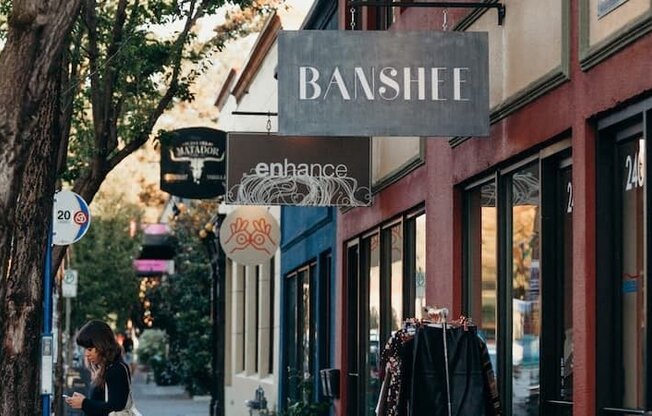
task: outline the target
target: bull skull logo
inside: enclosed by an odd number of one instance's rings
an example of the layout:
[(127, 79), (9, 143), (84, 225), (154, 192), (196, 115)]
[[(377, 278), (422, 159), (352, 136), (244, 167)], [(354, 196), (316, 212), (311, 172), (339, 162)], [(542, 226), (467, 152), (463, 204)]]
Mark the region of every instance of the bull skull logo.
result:
[(223, 152), (220, 157), (204, 156), (187, 156), (179, 157), (175, 156), (173, 151), (170, 149), (170, 157), (172, 161), (177, 162), (185, 162), (189, 163), (194, 183), (199, 184), (204, 167), (205, 162), (210, 161), (219, 162), (223, 161), (225, 156)]

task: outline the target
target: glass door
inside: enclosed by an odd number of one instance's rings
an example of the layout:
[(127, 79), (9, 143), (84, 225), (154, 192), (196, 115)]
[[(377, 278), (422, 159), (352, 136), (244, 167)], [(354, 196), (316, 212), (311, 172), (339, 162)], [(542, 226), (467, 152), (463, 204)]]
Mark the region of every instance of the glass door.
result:
[(572, 214), (573, 206), (571, 161), (567, 143), (561, 142), (554, 147), (560, 151), (541, 153), (469, 185), (464, 192), (464, 272), (465, 314), (473, 319), (478, 328), (478, 333), (486, 342), (492, 366), (496, 374), (504, 412), (513, 416), (570, 415), (572, 411), (573, 324), (572, 319)]
[(597, 150), (598, 159), (597, 188), (597, 292), (597, 362), (601, 363), (596, 368), (598, 409), (614, 414), (643, 414), (652, 409), (652, 386), (649, 382), (652, 372), (648, 351), (651, 336), (647, 322), (651, 312), (646, 265), (649, 248), (645, 239), (650, 229), (649, 213), (646, 208), (649, 197), (646, 184), (647, 172), (646, 136), (650, 130), (650, 109), (607, 126), (601, 126)]
[(572, 270), (573, 266), (572, 245), (573, 234), (572, 221), (574, 203), (571, 158), (554, 158), (543, 162), (542, 201), (542, 256), (543, 260), (542, 264), (546, 265), (546, 285), (542, 285), (543, 310), (542, 308), (541, 381), (542, 415), (553, 414), (561, 416), (571, 416), (573, 401), (573, 306), (572, 287), (573, 279)]
[(621, 402), (624, 408), (645, 408), (644, 386), (646, 339), (645, 335), (646, 325), (645, 313), (646, 285), (644, 262), (644, 202), (645, 188), (644, 165), (645, 143), (641, 135), (634, 135), (618, 142), (617, 147), (617, 158), (619, 190), (619, 254), (619, 281), (620, 290), (614, 301), (617, 305), (617, 311), (620, 341), (620, 351), (618, 359), (621, 363), (618, 378), (622, 380)]

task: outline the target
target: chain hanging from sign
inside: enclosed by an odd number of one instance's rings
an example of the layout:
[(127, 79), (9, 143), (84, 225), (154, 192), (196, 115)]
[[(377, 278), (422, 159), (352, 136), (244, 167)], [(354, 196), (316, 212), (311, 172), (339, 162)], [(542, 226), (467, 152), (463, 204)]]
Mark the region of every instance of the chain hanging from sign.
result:
[(353, 11), (353, 6), (376, 7), (395, 7), (406, 8), (410, 7), (443, 8), (473, 8), (478, 9), (482, 8), (486, 9), (491, 8), (496, 8), (498, 15), (498, 24), (503, 25), (506, 13), (506, 7), (504, 4), (497, 2), (448, 2), (444, 1), (436, 2), (388, 1), (357, 0), (348, 1), (348, 4)]

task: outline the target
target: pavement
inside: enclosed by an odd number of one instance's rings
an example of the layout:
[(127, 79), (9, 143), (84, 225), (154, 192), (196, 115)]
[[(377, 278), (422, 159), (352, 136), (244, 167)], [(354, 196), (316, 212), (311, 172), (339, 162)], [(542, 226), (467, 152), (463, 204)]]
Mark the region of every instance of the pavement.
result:
[(134, 375), (132, 381), (133, 396), (137, 409), (145, 416), (209, 416), (210, 397), (191, 398), (184, 390), (182, 386), (157, 386), (152, 379), (148, 382), (146, 373), (142, 371), (137, 371)]

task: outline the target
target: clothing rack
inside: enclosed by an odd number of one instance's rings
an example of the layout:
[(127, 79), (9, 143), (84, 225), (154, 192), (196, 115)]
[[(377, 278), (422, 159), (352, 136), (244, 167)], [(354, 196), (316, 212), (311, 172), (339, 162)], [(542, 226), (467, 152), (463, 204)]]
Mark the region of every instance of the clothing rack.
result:
[(443, 346), (444, 350), (446, 387), (447, 400), (448, 416), (452, 416), (452, 404), (450, 390), (450, 381), (449, 366), (446, 329), (447, 331), (447, 320), (449, 312), (448, 308), (429, 308), (427, 312), (429, 316), (435, 319), (442, 324), (443, 332)]
[[(477, 333), (477, 326), (467, 317), (461, 316), (457, 319), (451, 319), (449, 308), (425, 306), (421, 318), (408, 318), (403, 321), (403, 328), (392, 335), (382, 352), (381, 364), (383, 368), (381, 377), (383, 381), (376, 411), (379, 416), (412, 414), (412, 409), (427, 409), (418, 407), (426, 403), (430, 404), (438, 403), (438, 415), (452, 416), (462, 408), (474, 410), (470, 413), (477, 413), (478, 400), (482, 400), (485, 409), (489, 409), (488, 416), (502, 416), (495, 380), (486, 346)], [(473, 400), (467, 406), (461, 403), (453, 405), (453, 399), (456, 395), (457, 381), (453, 377), (453, 371), (459, 371), (459, 359), (471, 356), (474, 343), (468, 337), (477, 337), (478, 350), (473, 363), (479, 362), (477, 369), (483, 373), (483, 391), (487, 392), (484, 398)], [(437, 351), (437, 358), (421, 353), (420, 362), (430, 362), (443, 380), (440, 381), (438, 399), (431, 401), (423, 397), (429, 396), (430, 390), (421, 388), (414, 393), (415, 385), (410, 385), (411, 392), (406, 393), (399, 387), (403, 379), (406, 362), (414, 364), (417, 359), (417, 351), (427, 351), (431, 354)], [(461, 355), (453, 352), (460, 348), (465, 348), (466, 353)], [(426, 339), (431, 339), (432, 350), (423, 343)], [(385, 406), (393, 411), (385, 414)], [(460, 390), (467, 394), (463, 385)], [(460, 345), (461, 338), (466, 340)], [(410, 351), (407, 356), (401, 354)], [(419, 396), (408, 396), (417, 393)]]

